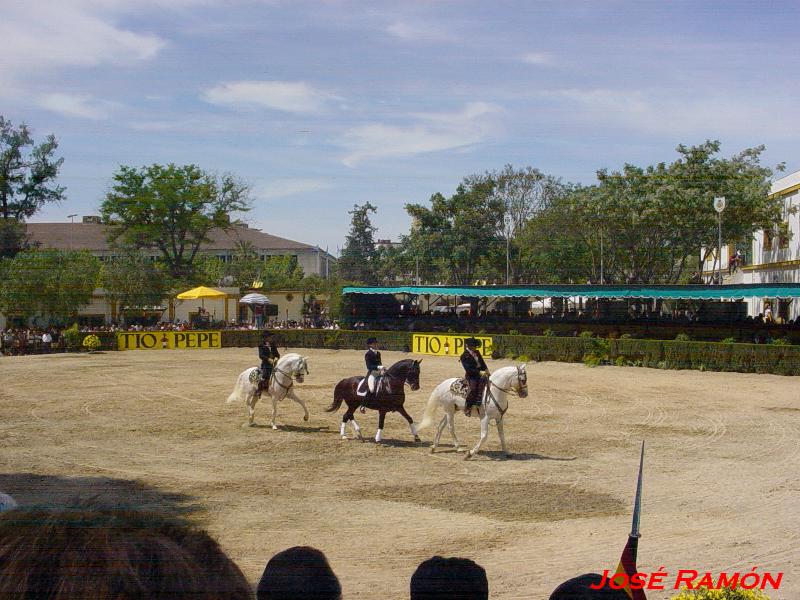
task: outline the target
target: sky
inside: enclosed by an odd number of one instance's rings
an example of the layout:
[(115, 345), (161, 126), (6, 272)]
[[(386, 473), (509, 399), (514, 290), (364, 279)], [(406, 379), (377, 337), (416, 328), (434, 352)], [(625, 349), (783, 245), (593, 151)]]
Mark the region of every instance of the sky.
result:
[(156, 163), (196, 164), (208, 172), (232, 173), (251, 187), (252, 209), (242, 219), (266, 232), (326, 248), (335, 255), (344, 244), (354, 203), (376, 204), (376, 239), (396, 239), (409, 229), (406, 203), (426, 203), (433, 193), (451, 194), (463, 177), (512, 165), (531, 166), (569, 182), (592, 184), (598, 169), (617, 170), (627, 162), (642, 166), (676, 159), (675, 146), (720, 139), (725, 157), (763, 143), (765, 165), (786, 164), (787, 172), (800, 169), (800, 79), (795, 74), (800, 40), (796, 32), (800, 2), (607, 1), (465, 0), (397, 1), (293, 0), (0, 0), (0, 114), (15, 124), (28, 123), (37, 141), (55, 133), (64, 162), (58, 182), (67, 188), (65, 202), (48, 206), (31, 221), (66, 221), (69, 214), (95, 215), (119, 165), (141, 166)]

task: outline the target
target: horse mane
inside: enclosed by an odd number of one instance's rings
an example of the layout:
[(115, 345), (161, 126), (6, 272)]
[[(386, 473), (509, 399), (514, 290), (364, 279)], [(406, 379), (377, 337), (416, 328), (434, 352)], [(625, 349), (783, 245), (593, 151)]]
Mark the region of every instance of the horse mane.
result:
[(410, 367), (412, 363), (415, 363), (414, 359), (404, 359), (397, 362), (390, 366), (388, 370), (388, 373), (395, 375), (402, 369), (406, 367)]

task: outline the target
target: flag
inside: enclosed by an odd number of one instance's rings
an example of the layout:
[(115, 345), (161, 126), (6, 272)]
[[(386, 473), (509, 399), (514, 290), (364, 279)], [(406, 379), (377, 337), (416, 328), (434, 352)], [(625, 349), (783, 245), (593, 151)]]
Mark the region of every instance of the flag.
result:
[[(638, 542), (640, 535), (639, 530), (639, 526), (641, 503), (642, 483), (644, 442), (643, 440), (641, 450), (640, 463), (634, 507), (631, 532), (627, 542), (623, 550), (621, 558), (616, 570), (615, 575), (622, 574), (626, 574), (626, 582), (630, 581), (630, 577), (637, 572), (636, 560), (637, 560)], [(623, 589), (631, 600), (647, 600), (643, 589), (632, 589), (629, 583)]]

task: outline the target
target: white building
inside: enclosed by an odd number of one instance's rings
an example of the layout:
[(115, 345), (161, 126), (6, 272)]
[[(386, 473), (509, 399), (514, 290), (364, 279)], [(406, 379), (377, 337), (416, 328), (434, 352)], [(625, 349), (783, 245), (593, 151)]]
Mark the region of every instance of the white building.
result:
[[(756, 231), (752, 244), (752, 262), (741, 269), (743, 279), (735, 283), (800, 283), (800, 170), (774, 181), (771, 187), (771, 196), (783, 198), (784, 210), (784, 234), (777, 227), (772, 231)], [(748, 301), (748, 313), (754, 316), (764, 312), (768, 304), (771, 308), (774, 316), (786, 320), (800, 318), (800, 305), (797, 300), (778, 300), (767, 298), (757, 298)]]

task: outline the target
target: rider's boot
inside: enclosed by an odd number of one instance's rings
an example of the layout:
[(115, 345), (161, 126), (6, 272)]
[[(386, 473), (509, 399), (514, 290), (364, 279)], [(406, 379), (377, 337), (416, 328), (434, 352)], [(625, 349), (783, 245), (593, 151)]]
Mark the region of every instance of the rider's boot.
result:
[(367, 413), (366, 412), (367, 404), (372, 398), (372, 391), (371, 393), (368, 388), (366, 394), (362, 397), (362, 401), (359, 407), (359, 411), (363, 414)]

